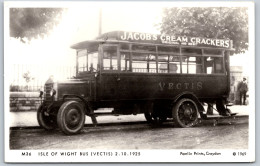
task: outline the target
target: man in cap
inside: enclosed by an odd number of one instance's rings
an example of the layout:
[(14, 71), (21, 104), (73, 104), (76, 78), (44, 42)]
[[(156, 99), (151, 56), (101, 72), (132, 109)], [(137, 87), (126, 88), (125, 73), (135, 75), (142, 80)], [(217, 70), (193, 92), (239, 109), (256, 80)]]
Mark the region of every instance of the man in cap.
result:
[[(240, 96), (240, 105), (243, 105), (241, 104), (245, 105), (246, 98), (246, 94), (248, 90), (248, 87), (245, 76), (243, 79), (243, 81), (241, 81), (238, 85), (238, 89)], [(243, 102), (242, 104), (242, 100), (243, 98)]]

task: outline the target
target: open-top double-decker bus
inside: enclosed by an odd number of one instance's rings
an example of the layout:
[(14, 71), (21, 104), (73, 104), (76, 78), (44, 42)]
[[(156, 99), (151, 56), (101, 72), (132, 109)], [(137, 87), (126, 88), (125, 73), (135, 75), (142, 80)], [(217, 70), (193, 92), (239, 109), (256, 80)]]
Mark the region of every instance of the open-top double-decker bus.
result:
[[(54, 82), (51, 79), (46, 82), (44, 90), (44, 101), (38, 110), (37, 117), (40, 126), (48, 130), (54, 129), (58, 127), (66, 134), (74, 134), (79, 132), (83, 128), (85, 121), (85, 115), (90, 116), (94, 124), (98, 123), (95, 117), (103, 115), (117, 115), (144, 114), (148, 122), (159, 121), (163, 122), (168, 118), (172, 118), (174, 123), (180, 127), (191, 127), (197, 124), (199, 118), (206, 118), (203, 103), (216, 103), (216, 108), (220, 115), (226, 116), (230, 115), (230, 111), (225, 107), (230, 89), (229, 53), (233, 50), (231, 40), (194, 37), (163, 35), (159, 35), (144, 33), (115, 31), (103, 34), (95, 39), (78, 43), (71, 47), (77, 51), (76, 60), (76, 76), (70, 80)], [(99, 113), (98, 108), (113, 108), (113, 111), (109, 113)]]

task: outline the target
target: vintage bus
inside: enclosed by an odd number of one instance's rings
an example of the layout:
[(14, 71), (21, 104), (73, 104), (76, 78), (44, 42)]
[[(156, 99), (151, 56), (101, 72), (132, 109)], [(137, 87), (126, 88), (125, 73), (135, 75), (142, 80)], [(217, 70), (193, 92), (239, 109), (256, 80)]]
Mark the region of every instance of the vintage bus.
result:
[[(44, 97), (42, 105), (39, 108), (37, 114), (39, 125), (47, 130), (58, 128), (65, 134), (74, 134), (79, 132), (83, 128), (85, 121), (85, 115), (91, 117), (93, 124), (97, 124), (96, 117), (103, 115), (130, 115), (143, 114), (148, 122), (162, 122), (169, 118), (171, 118), (175, 126), (184, 127), (192, 127), (198, 123), (198, 118), (207, 118), (203, 105), (205, 103), (215, 103), (218, 113), (223, 116), (230, 116), (230, 110), (226, 108), (226, 104), (230, 89), (230, 77), (229, 60), (230, 52), (233, 51), (231, 40), (223, 39), (216, 39), (196, 37), (174, 36), (164, 34), (160, 35), (133, 32), (115, 31), (100, 35), (95, 40), (83, 41), (72, 46), (76, 51), (76, 76), (72, 79), (64, 81), (54, 81), (50, 79), (46, 82), (44, 90), (39, 97)], [(96, 111), (101, 108), (113, 108), (113, 111), (108, 113)]]

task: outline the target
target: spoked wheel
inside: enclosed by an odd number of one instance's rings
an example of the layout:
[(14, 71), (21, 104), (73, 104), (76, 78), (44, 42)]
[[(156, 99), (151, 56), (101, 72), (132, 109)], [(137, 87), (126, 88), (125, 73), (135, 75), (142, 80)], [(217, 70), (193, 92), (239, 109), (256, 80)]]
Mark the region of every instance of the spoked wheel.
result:
[(42, 106), (41, 104), (37, 111), (37, 118), (38, 124), (46, 130), (52, 130), (56, 128), (57, 126), (55, 117), (52, 116), (46, 113), (46, 109), (43, 108), (43, 104)]
[(71, 134), (75, 134), (79, 132), (83, 128), (85, 121), (85, 114), (83, 108), (80, 103), (79, 103), (76, 101), (68, 101), (64, 103), (63, 103), (58, 112), (57, 118), (57, 122), (59, 127), (63, 133), (70, 135)]
[(198, 109), (196, 103), (192, 100), (187, 98), (183, 98), (177, 102), (173, 108), (172, 113), (174, 122), (180, 127), (186, 128), (187, 127), (191, 127), (195, 126), (198, 122)]

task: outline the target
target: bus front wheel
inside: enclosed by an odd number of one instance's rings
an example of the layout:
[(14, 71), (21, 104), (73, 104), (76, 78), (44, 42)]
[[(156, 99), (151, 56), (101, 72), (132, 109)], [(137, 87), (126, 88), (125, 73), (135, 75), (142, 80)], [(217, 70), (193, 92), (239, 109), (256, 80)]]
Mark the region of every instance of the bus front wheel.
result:
[(174, 122), (177, 126), (185, 128), (190, 127), (191, 127), (195, 126), (198, 122), (198, 109), (196, 103), (192, 100), (187, 98), (183, 98), (178, 101), (177, 102), (174, 106), (172, 110), (172, 114)]
[(38, 124), (46, 130), (52, 130), (56, 128), (56, 122), (54, 118), (48, 114), (46, 113), (46, 109), (44, 109), (43, 105), (40, 105), (40, 106), (37, 111), (37, 118)]
[(84, 127), (85, 121), (85, 115), (84, 110), (81, 104), (76, 101), (68, 101), (64, 103), (63, 103), (58, 112), (57, 118), (57, 122), (59, 127), (62, 132), (68, 135), (75, 134), (79, 133), (82, 128)]

